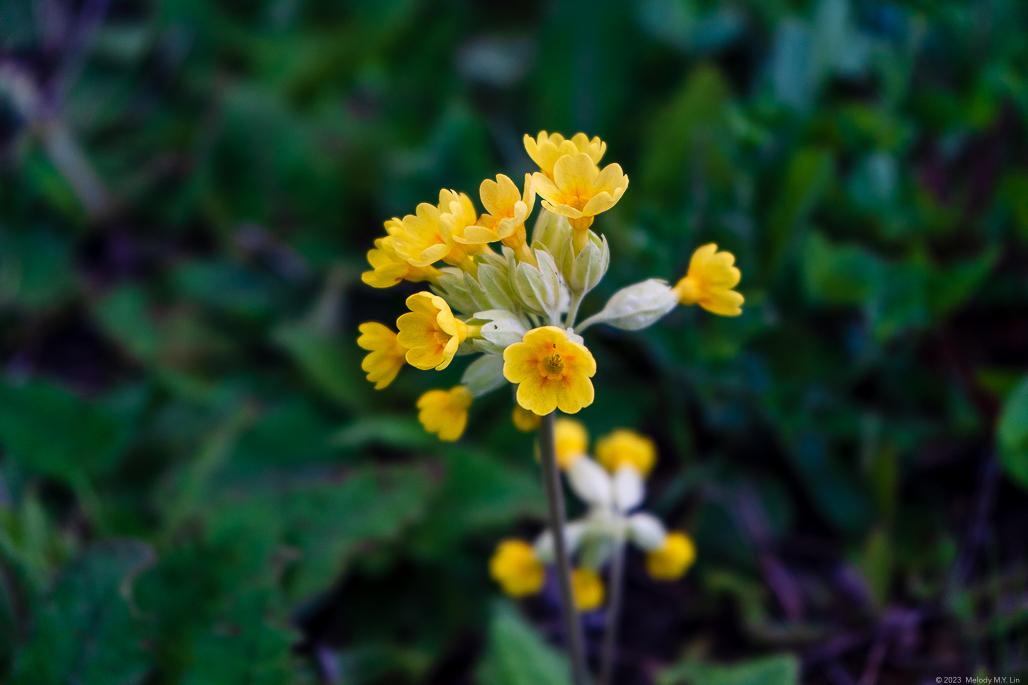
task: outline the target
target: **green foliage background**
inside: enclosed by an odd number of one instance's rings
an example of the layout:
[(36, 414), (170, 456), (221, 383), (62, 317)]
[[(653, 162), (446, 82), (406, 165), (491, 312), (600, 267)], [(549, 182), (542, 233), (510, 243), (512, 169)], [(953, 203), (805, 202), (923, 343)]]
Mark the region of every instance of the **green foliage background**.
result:
[[(701, 561), (686, 580), (656, 595), (640, 574), (630, 584), (625, 640), (653, 648), (625, 656), (624, 682), (822, 682), (836, 665), (859, 678), (876, 635), (916, 635), (914, 647), (897, 646), (881, 667), (883, 682), (913, 682), (914, 676), (1024, 673), (1028, 665), (1026, 560), (1028, 455), (1028, 6), (1018, 0), (694, 0), (483, 2), (395, 0), (114, 0), (1, 0), (0, 10), (0, 680), (17, 684), (440, 683), (566, 683), (563, 661), (540, 636), (552, 633), (552, 606), (532, 609), (536, 625), (497, 598), (485, 564), (498, 538), (537, 530), (543, 503), (530, 438), (513, 431), (507, 392), (479, 402), (463, 441), (448, 447), (423, 434), (412, 406), (420, 391), (456, 384), (461, 369), (429, 374), (408, 369), (380, 394), (362, 379), (355, 327), (364, 320), (394, 321), (411, 287), (375, 292), (359, 283), (365, 253), (388, 217), (408, 213), (446, 186), (475, 194), (482, 178), (531, 171), (520, 136), (543, 129), (602, 136), (633, 182), (623, 200), (595, 224), (612, 244), (611, 273), (582, 309), (588, 314), (617, 288), (646, 277), (678, 278), (694, 248), (711, 240), (738, 256), (745, 315), (730, 320), (683, 308), (640, 335), (595, 330), (588, 341), (599, 362), (596, 403), (580, 414), (594, 434), (629, 425), (654, 436), (661, 451), (648, 506), (696, 537)], [(849, 653), (822, 658), (834, 636), (864, 635)]]

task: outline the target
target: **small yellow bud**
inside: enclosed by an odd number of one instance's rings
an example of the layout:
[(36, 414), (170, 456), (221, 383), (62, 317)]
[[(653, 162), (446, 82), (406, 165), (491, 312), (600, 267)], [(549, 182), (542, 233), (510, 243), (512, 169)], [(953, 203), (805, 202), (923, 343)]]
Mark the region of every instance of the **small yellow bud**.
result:
[(526, 433), (534, 431), (538, 428), (542, 418), (530, 411), (523, 408), (519, 405), (515, 405), (512, 415), (512, 419), (513, 423), (518, 430)]
[(634, 468), (644, 477), (648, 476), (656, 462), (656, 448), (652, 440), (630, 429), (618, 429), (599, 439), (596, 445), (596, 459), (611, 473), (615, 472), (622, 466), (627, 465)]
[(555, 420), (554, 435), (556, 450), (556, 459), (559, 467), (564, 471), (578, 458), (585, 455), (588, 447), (588, 432), (583, 424), (573, 419), (561, 417)]
[(694, 543), (688, 536), (681, 532), (671, 532), (666, 537), (664, 546), (659, 550), (646, 554), (646, 565), (649, 575), (656, 580), (671, 581), (681, 578), (694, 562), (696, 557), (696, 551)]
[(358, 346), (370, 352), (364, 359), (362, 363), (362, 368), (367, 374), (367, 380), (376, 384), (374, 389), (379, 390), (388, 386), (395, 378), (399, 371), (403, 367), (406, 350), (397, 340), (397, 334), (387, 327), (379, 323), (373, 322), (365, 322), (358, 327), (361, 333), (357, 340)]
[(580, 611), (590, 611), (597, 608), (603, 604), (605, 597), (605, 590), (604, 585), (597, 572), (584, 568), (576, 568), (572, 574), (572, 589), (576, 608)]
[(541, 590), (545, 580), (545, 568), (538, 559), (533, 548), (522, 540), (510, 539), (500, 543), (490, 561), (490, 575), (501, 587), (503, 592), (513, 597), (523, 597), (536, 594)]

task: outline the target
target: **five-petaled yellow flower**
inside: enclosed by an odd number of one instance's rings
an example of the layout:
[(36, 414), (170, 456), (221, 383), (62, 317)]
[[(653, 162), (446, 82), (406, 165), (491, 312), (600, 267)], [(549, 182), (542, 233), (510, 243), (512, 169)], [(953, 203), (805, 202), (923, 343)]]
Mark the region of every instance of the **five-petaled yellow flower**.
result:
[(489, 564), (490, 574), (506, 594), (513, 597), (523, 597), (536, 594), (541, 590), (545, 580), (545, 567), (538, 559), (533, 548), (522, 540), (508, 539), (499, 544)]
[(737, 316), (741, 314), (741, 306), (744, 301), (743, 295), (731, 289), (739, 283), (741, 276), (739, 269), (734, 266), (735, 258), (732, 253), (725, 251), (718, 252), (716, 244), (711, 243), (697, 249), (691, 259), (687, 275), (679, 281), (673, 289), (681, 304), (686, 305), (698, 304), (710, 312), (723, 316)]
[(405, 302), (411, 311), (399, 317), (397, 324), (399, 329), (398, 343), (407, 349), (405, 356), (408, 363), (417, 368), (425, 370), (431, 369), (442, 370), (450, 364), (459, 346), (468, 336), (468, 326), (463, 322), (455, 318), (449, 306), (443, 298), (427, 292), (419, 292), (409, 297)]
[(562, 412), (571, 414), (592, 403), (594, 398), (594, 389), (590, 379), (596, 373), (596, 364), (592, 355), (585, 346), (569, 340), (565, 331), (555, 326), (547, 326), (528, 331), (520, 342), (508, 346), (503, 353), (504, 362), (503, 373), (507, 380), (518, 385), (516, 399), (521, 406), (541, 416), (548, 414), (559, 408)]
[(456, 236), (455, 241), (466, 244), (481, 244), (513, 238), (520, 238), (519, 243), (524, 243), (526, 238), (524, 222), (531, 213), (535, 202), (535, 193), (531, 175), (526, 173), (524, 191), (520, 192), (512, 180), (503, 174), (498, 174), (495, 181), (485, 179), (480, 186), (480, 195), (483, 205), (488, 213), (481, 216), (476, 224), (465, 226), (462, 236)]
[[(396, 252), (393, 234), (375, 240), (375, 248), (367, 252), (367, 259), (372, 269), (363, 273), (361, 278), (364, 283), (376, 288), (387, 288), (395, 285), (404, 280), (408, 280), (413, 282), (432, 281), (438, 278), (440, 271), (432, 266), (414, 266)], [(393, 219), (386, 223), (389, 231), (391, 222), (395, 222), (397, 227), (403, 227), (398, 219)]]
[(524, 140), (525, 150), (540, 168), (542, 173), (552, 179), (554, 174), (554, 167), (558, 159), (565, 155), (575, 155), (582, 153), (588, 154), (593, 163), (598, 165), (606, 149), (606, 144), (599, 137), (595, 137), (590, 140), (586, 134), (579, 132), (570, 139), (566, 139), (559, 133), (548, 134), (542, 130), (535, 139), (525, 133)]
[(419, 399), (416, 406), (419, 410), (418, 418), (427, 432), (437, 434), (439, 439), (446, 442), (453, 442), (460, 438), (466, 427), (469, 409), (473, 400), (473, 395), (466, 386), (456, 386), (448, 391), (439, 389), (426, 392)]
[(617, 471), (621, 466), (627, 465), (633, 467), (644, 477), (648, 476), (656, 462), (656, 448), (652, 440), (630, 429), (621, 428), (614, 431), (598, 440), (595, 448), (597, 461), (612, 473)]
[(686, 534), (679, 532), (669, 532), (666, 537), (664, 546), (660, 549), (646, 554), (646, 565), (649, 575), (656, 580), (672, 581), (682, 577), (696, 559), (696, 550), (693, 542)]
[(467, 226), (475, 223), (477, 214), (472, 202), (466, 194), (444, 189), (440, 191), (438, 207), (424, 202), (417, 206), (415, 215), (408, 215), (403, 218), (397, 231), (393, 235), (393, 247), (398, 255), (415, 267), (427, 267), (440, 260), (475, 274), (478, 268), (471, 256), (483, 249), (483, 245), (468, 245), (458, 242), (456, 238), (462, 238)]
[(376, 384), (375, 389), (380, 390), (388, 386), (394, 379), (404, 364), (406, 349), (398, 343), (397, 334), (386, 326), (376, 322), (366, 322), (359, 326), (360, 335), (357, 340), (358, 346), (370, 352), (362, 362), (362, 368), (367, 374), (367, 380)]
[(566, 470), (577, 459), (585, 455), (588, 447), (588, 431), (582, 423), (573, 419), (562, 417), (556, 419), (554, 429), (555, 456), (559, 468)]
[(572, 591), (576, 607), (580, 611), (590, 611), (601, 606), (605, 598), (605, 592), (604, 585), (597, 571), (585, 568), (576, 568), (572, 574)]
[(601, 171), (587, 153), (561, 156), (555, 163), (552, 179), (539, 171), (532, 177), (537, 192), (543, 199), (542, 206), (555, 214), (567, 217), (571, 226), (583, 235), (580, 241), (584, 245), (584, 232), (593, 222), (595, 216), (613, 207), (620, 199), (628, 186), (629, 180), (617, 163), (610, 164)]

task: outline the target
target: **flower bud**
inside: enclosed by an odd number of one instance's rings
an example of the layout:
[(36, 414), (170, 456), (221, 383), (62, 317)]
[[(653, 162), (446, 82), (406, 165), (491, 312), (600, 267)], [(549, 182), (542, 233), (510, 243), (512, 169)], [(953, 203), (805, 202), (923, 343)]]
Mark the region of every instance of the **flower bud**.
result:
[(645, 497), (645, 489), (642, 477), (638, 471), (631, 466), (622, 466), (615, 472), (613, 480), (613, 491), (614, 503), (620, 512), (627, 513), (639, 506)]
[(472, 321), (477, 322), (481, 321), (481, 339), (475, 341), (475, 346), (484, 351), (500, 354), (510, 345), (521, 341), (529, 327), (516, 315), (510, 311), (499, 309), (476, 312)]
[(595, 287), (602, 279), (606, 272), (609, 265), (610, 255), (609, 247), (605, 237), (598, 237), (591, 229), (588, 233), (588, 242), (577, 255), (571, 245), (572, 235), (568, 233), (567, 240), (567, 248), (561, 252), (561, 272), (569, 288), (574, 292), (583, 295)]
[(468, 387), (473, 396), (477, 397), (485, 394), (503, 385), (506, 381), (503, 375), (503, 357), (497, 354), (485, 354), (474, 360), (466, 369), (460, 384)]
[(591, 506), (606, 509), (610, 507), (613, 501), (613, 496), (611, 479), (605, 470), (593, 460), (586, 457), (582, 457), (573, 461), (567, 470), (569, 485), (582, 501)]
[(637, 513), (630, 517), (628, 521), (629, 538), (640, 548), (646, 551), (655, 551), (660, 549), (664, 546), (666, 538), (666, 531), (661, 521), (653, 515), (646, 513)]
[(625, 287), (614, 294), (608, 301), (603, 310), (589, 318), (576, 328), (580, 332), (593, 323), (605, 323), (624, 330), (638, 330), (650, 326), (673, 309), (678, 303), (677, 297), (667, 282), (659, 279), (650, 279)]
[[(547, 529), (542, 532), (537, 539), (534, 546), (535, 552), (540, 561), (545, 564), (553, 563), (555, 559), (554, 539), (551, 531)], [(571, 521), (565, 527), (565, 542), (569, 556), (577, 551), (588, 524), (582, 521)]]
[(532, 248), (537, 249), (545, 249), (559, 265), (563, 259), (563, 252), (571, 247), (572, 229), (566, 217), (559, 216), (544, 209), (538, 215), (532, 234)]
[(514, 282), (516, 290), (526, 308), (537, 313), (544, 314), (552, 320), (556, 318), (561, 299), (561, 280), (555, 263), (550, 254), (543, 250), (534, 250), (538, 263), (538, 267), (524, 262), (518, 263), (514, 271)]
[(481, 308), (477, 305), (469, 290), (465, 280), (465, 273), (456, 267), (447, 267), (442, 269), (437, 281), (431, 286), (431, 290), (445, 300), (454, 310), (465, 314), (469, 314)]

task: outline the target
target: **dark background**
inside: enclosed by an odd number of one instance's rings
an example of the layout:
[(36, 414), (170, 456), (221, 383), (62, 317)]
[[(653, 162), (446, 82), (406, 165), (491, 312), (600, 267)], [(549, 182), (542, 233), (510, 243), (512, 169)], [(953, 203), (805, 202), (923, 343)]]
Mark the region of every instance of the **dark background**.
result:
[[(563, 682), (553, 593), (511, 609), (488, 578), (487, 559), (500, 538), (538, 532), (544, 507), (530, 437), (513, 431), (507, 391), (476, 402), (465, 438), (449, 447), (422, 432), (412, 403), (423, 390), (457, 384), (462, 364), (439, 374), (406, 369), (388, 390), (376, 393), (362, 377), (356, 327), (365, 320), (393, 323), (413, 285), (377, 292), (359, 283), (365, 255), (386, 219), (434, 199), (442, 186), (476, 194), (482, 178), (533, 170), (520, 137), (543, 130), (600, 135), (632, 181), (624, 199), (593, 226), (611, 241), (611, 272), (582, 309), (591, 314), (613, 290), (646, 277), (680, 278), (695, 247), (712, 241), (737, 255), (746, 307), (734, 320), (683, 307), (641, 334), (595, 328), (587, 341), (598, 360), (597, 401), (579, 415), (595, 436), (624, 425), (653, 436), (660, 452), (646, 507), (695, 537), (699, 562), (680, 583), (655, 584), (632, 553), (618, 683), (788, 683), (797, 664), (804, 683), (926, 683), (943, 676), (1028, 676), (1028, 140), (1028, 6), (1019, 0), (724, 0), (495, 2), (419, 1), (0, 0), (0, 679), (20, 684), (467, 683), (522, 685)], [(591, 650), (598, 650), (602, 614), (587, 616)]]

